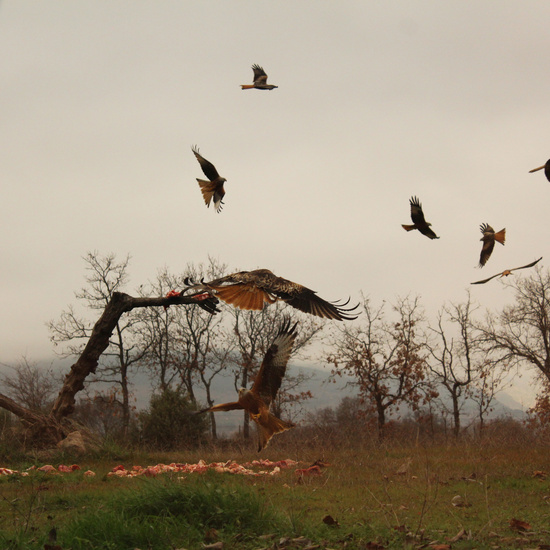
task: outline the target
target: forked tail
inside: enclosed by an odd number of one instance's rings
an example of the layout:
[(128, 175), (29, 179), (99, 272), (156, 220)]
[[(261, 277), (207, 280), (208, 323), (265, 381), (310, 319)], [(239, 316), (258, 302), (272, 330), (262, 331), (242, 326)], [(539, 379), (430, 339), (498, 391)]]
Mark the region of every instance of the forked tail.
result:
[(505, 243), (505, 239), (506, 229), (502, 229), (502, 230), (496, 233), (495, 234), (495, 240), (502, 244), (503, 246)]
[(282, 420), (271, 413), (268, 413), (266, 421), (262, 422), (262, 424), (258, 424), (259, 443), (258, 452), (265, 448), (272, 436), (295, 427), (293, 423)]

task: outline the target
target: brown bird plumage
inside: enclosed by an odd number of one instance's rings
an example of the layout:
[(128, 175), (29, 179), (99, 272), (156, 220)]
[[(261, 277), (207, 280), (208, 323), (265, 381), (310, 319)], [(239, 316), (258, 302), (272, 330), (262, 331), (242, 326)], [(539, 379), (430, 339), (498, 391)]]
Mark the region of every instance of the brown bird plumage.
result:
[(439, 238), (430, 227), (432, 223), (426, 222), (420, 201), (417, 197), (412, 197), (410, 200), (411, 218), (413, 222), (413, 225), (408, 225), (402, 224), (402, 226), (406, 231), (410, 231), (416, 229), (421, 233), (431, 239), (437, 239)]
[(471, 283), (472, 284), (482, 284), (486, 283), (496, 277), (502, 277), (511, 275), (513, 271), (532, 267), (538, 263), (542, 258), (542, 257), (537, 260), (528, 264), (523, 266), (510, 269), (507, 269), (488, 278), (483, 280)]
[(324, 318), (338, 320), (353, 320), (358, 316), (349, 314), (359, 306), (345, 308), (349, 301), (342, 304), (329, 302), (317, 296), (316, 292), (306, 287), (275, 275), (269, 269), (259, 269), (252, 271), (244, 271), (232, 274), (209, 282), (202, 281), (200, 284), (191, 286), (190, 289), (205, 290), (212, 292), (214, 296), (238, 308), (248, 310), (262, 310), (265, 304), (271, 304), (279, 300), (284, 301), (293, 307), (301, 311)]
[(483, 243), (479, 263), (479, 267), (483, 267), (487, 262), (491, 255), (496, 241), (504, 245), (505, 243), (505, 239), (506, 229), (502, 229), (497, 234), (490, 225), (485, 223), (480, 225), (480, 230), (484, 236), (480, 239)]
[(290, 329), (290, 320), (286, 319), (283, 323), (278, 334), (267, 351), (252, 386), (249, 390), (241, 388), (238, 395), (238, 401), (216, 405), (198, 412), (201, 413), (245, 409), (257, 426), (259, 438), (258, 453), (265, 447), (273, 435), (294, 427), (293, 423), (282, 420), (270, 412), (270, 405), (277, 395), (286, 371), (287, 365), (296, 337), (295, 331), (297, 323)]
[(267, 84), (267, 75), (263, 69), (263, 68), (256, 64), (255, 63), (252, 67), (254, 74), (254, 79), (252, 85), (241, 85), (242, 89), (250, 89), (271, 90), (279, 87), (278, 86)]
[(205, 203), (209, 207), (213, 198), (214, 202), (214, 207), (218, 213), (221, 211), (223, 202), (222, 200), (225, 194), (224, 184), (227, 180), (219, 175), (214, 165), (203, 157), (199, 152), (198, 148), (195, 145), (192, 150), (200, 165), (204, 174), (210, 180), (208, 181), (197, 178)]

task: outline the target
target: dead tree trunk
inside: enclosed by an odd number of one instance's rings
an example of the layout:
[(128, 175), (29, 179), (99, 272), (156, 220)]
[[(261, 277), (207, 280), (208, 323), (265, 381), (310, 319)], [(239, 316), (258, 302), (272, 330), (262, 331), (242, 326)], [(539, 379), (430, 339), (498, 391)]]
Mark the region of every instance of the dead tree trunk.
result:
[(184, 304), (196, 304), (212, 314), (216, 312), (217, 299), (204, 293), (186, 296), (178, 295), (166, 297), (133, 297), (123, 293), (115, 292), (94, 327), (87, 344), (76, 362), (71, 366), (70, 371), (65, 377), (64, 383), (54, 404), (49, 414), (44, 415), (22, 407), (7, 397), (0, 394), (0, 407), (12, 412), (28, 425), (32, 434), (40, 435), (41, 440), (48, 439), (52, 442), (57, 442), (67, 435), (67, 428), (64, 420), (75, 410), (75, 395), (84, 388), (84, 383), (87, 377), (96, 370), (100, 356), (108, 347), (110, 338), (121, 316), (135, 308), (144, 307), (166, 306)]

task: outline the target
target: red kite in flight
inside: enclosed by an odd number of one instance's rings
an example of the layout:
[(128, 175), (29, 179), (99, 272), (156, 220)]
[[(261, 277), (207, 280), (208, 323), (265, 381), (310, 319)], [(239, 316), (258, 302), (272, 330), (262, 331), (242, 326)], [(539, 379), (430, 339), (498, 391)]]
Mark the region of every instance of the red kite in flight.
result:
[(542, 257), (537, 260), (529, 264), (519, 267), (504, 270), (504, 271), (486, 279), (479, 281), (471, 283), (472, 284), (482, 284), (486, 283), (496, 277), (500, 276), (502, 277), (511, 275), (512, 272), (516, 270), (528, 268), (532, 267), (538, 263), (542, 258)]
[(483, 267), (487, 262), (491, 255), (494, 247), (495, 241), (497, 241), (503, 245), (505, 244), (505, 236), (506, 230), (502, 229), (497, 233), (495, 233), (492, 227), (485, 223), (480, 225), (480, 230), (484, 236), (479, 240), (483, 241), (482, 249), (480, 256), (479, 267)]
[(255, 63), (252, 67), (254, 74), (254, 79), (252, 85), (241, 85), (242, 89), (250, 89), (271, 90), (279, 87), (274, 85), (267, 85), (267, 75), (263, 69), (263, 68), (256, 64)]
[(224, 184), (227, 180), (219, 175), (214, 165), (203, 157), (200, 154), (196, 146), (192, 148), (192, 150), (196, 157), (201, 167), (203, 172), (210, 181), (208, 181), (197, 178), (205, 203), (209, 207), (213, 197), (215, 209), (218, 213), (221, 211), (223, 202), (222, 200), (225, 194), (224, 188)]
[[(262, 310), (265, 303), (272, 304), (278, 300), (282, 300), (300, 311), (328, 319), (343, 320), (352, 320), (358, 317), (348, 314), (358, 307), (345, 308), (349, 301), (341, 304), (326, 301), (318, 296), (316, 292), (306, 287), (275, 275), (269, 269), (259, 269), (254, 271), (244, 271), (236, 273), (208, 282), (200, 281), (202, 283), (189, 287), (196, 290), (208, 290), (216, 297), (238, 308), (248, 310)], [(188, 278), (185, 284), (192, 284)]]
[(286, 371), (287, 364), (296, 338), (296, 324), (290, 329), (290, 321), (288, 318), (283, 324), (278, 334), (266, 353), (251, 389), (239, 388), (238, 401), (216, 405), (197, 412), (199, 413), (236, 410), (246, 410), (253, 421), (257, 424), (259, 439), (258, 453), (266, 446), (273, 435), (287, 430), (295, 426), (291, 423), (281, 420), (269, 411), (270, 405), (275, 398), (279, 390)]
[(417, 197), (412, 197), (410, 200), (411, 214), (411, 218), (413, 222), (413, 225), (408, 225), (402, 224), (402, 227), (407, 231), (417, 229), (424, 235), (432, 239), (437, 239), (439, 238), (430, 227), (431, 223), (426, 222), (423, 212), (421, 204)]
[(531, 173), (544, 169), (544, 172), (546, 177), (549, 182), (550, 180), (550, 158), (544, 165), (534, 169), (530, 170), (529, 173)]

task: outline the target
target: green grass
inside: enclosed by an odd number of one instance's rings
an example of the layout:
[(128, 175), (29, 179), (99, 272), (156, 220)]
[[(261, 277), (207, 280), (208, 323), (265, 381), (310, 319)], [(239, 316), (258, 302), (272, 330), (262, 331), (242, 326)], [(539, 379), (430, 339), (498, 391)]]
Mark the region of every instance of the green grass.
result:
[[(156, 478), (121, 478), (105, 476), (119, 462), (96, 456), (78, 460), (84, 470), (62, 475), (34, 473), (27, 477), (0, 477), (0, 548), (19, 550), (43, 549), (50, 529), (56, 525), (59, 543), (63, 549), (200, 549), (203, 543), (223, 541), (225, 550), (266, 548), (283, 538), (305, 537), (322, 548), (367, 548), (369, 543), (377, 542), (386, 548), (418, 548), (431, 542), (447, 543), (463, 529), (466, 537), (452, 543), (452, 549), (495, 548), (536, 548), (541, 544), (550, 544), (550, 479), (533, 478), (533, 471), (540, 470), (550, 473), (550, 453), (547, 448), (533, 449), (523, 446), (496, 447), (475, 445), (437, 447), (395, 446), (355, 449), (310, 448), (303, 451), (281, 451), (275, 446), (264, 454), (271, 459), (298, 458), (304, 468), (320, 457), (329, 464), (320, 476), (299, 479), (291, 468), (276, 476), (249, 477), (209, 472), (205, 474), (165, 474)], [(129, 468), (137, 461), (143, 465), (174, 462), (195, 462), (201, 457), (208, 462), (234, 459), (242, 463), (258, 456), (233, 450), (199, 455), (168, 454), (133, 457), (125, 456), (124, 464)], [(509, 523), (513, 517), (527, 522), (533, 527), (530, 532), (522, 533), (512, 530)], [(468, 506), (454, 507), (451, 500), (459, 494)], [(87, 478), (82, 472), (89, 468), (97, 472), (96, 478)], [(331, 516), (339, 525), (327, 525), (323, 521), (324, 516)], [(410, 464), (404, 473), (395, 473), (405, 464)]]
[(74, 549), (88, 549), (103, 548), (107, 549), (140, 548), (162, 549), (176, 547), (200, 547), (206, 536), (214, 530), (230, 543), (236, 535), (242, 536), (262, 534), (271, 526), (279, 522), (272, 510), (268, 510), (263, 500), (256, 491), (227, 480), (220, 474), (210, 474), (198, 478), (181, 481), (170, 476), (158, 479), (138, 481), (140, 486), (108, 498), (102, 507), (71, 522), (63, 533), (63, 539)]

